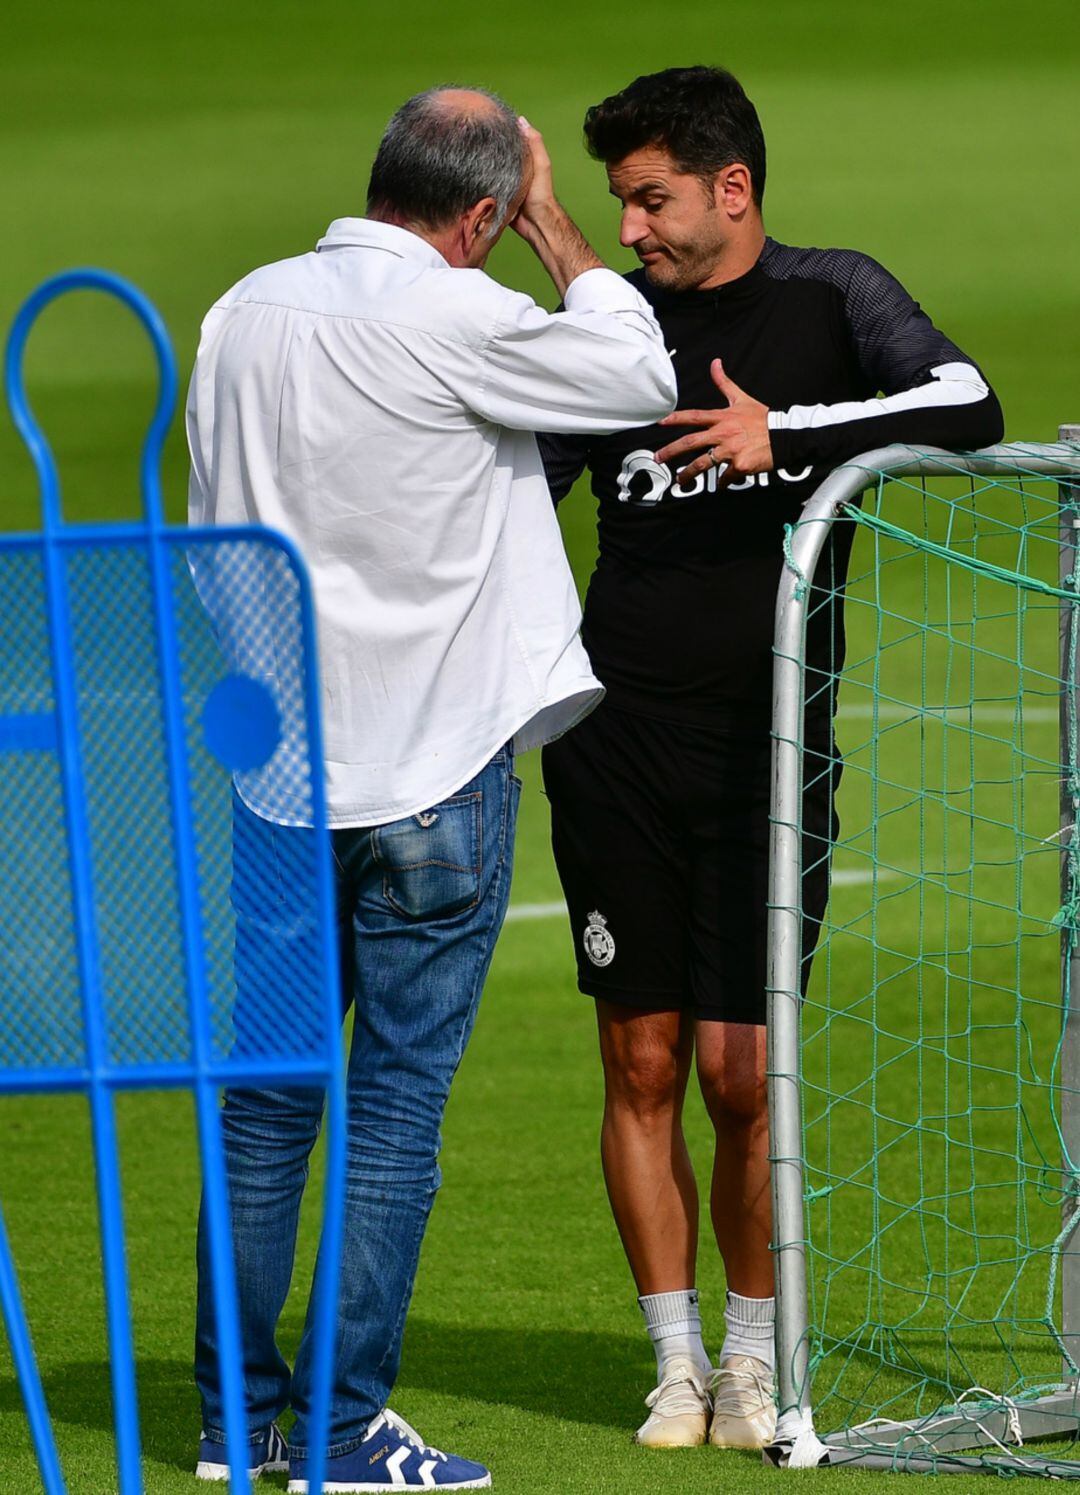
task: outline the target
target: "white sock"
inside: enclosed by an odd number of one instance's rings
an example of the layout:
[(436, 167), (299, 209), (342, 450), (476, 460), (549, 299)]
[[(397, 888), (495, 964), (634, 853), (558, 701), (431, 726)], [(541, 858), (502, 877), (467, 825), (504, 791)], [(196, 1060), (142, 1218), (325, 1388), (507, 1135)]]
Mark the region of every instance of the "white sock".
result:
[(728, 1291), (726, 1296), (725, 1319), (727, 1330), (721, 1353), (721, 1364), (726, 1357), (733, 1355), (751, 1356), (765, 1363), (771, 1372), (775, 1367), (774, 1330), (775, 1298), (748, 1298)]
[(695, 1288), (643, 1296), (638, 1299), (656, 1356), (658, 1381), (663, 1379), (666, 1365), (675, 1358), (688, 1358), (697, 1365), (704, 1377), (712, 1368), (702, 1340), (698, 1293)]

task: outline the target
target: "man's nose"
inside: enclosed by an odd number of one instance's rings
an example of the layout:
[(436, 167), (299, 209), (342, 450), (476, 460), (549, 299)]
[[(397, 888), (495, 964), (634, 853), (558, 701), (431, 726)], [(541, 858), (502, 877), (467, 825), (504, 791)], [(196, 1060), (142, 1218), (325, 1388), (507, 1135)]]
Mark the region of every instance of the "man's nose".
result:
[(647, 237), (648, 229), (644, 212), (639, 208), (633, 208), (627, 207), (622, 214), (620, 228), (620, 244), (627, 249)]

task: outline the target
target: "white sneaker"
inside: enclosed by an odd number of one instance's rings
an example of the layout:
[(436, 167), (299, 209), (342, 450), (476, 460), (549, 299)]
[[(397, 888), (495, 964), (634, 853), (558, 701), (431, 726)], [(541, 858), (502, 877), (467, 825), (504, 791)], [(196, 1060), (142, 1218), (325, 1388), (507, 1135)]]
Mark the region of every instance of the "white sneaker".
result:
[(713, 1411), (708, 1441), (714, 1446), (751, 1449), (762, 1448), (771, 1442), (775, 1433), (776, 1417), (773, 1376), (767, 1365), (757, 1358), (744, 1355), (733, 1355), (725, 1358), (709, 1379), (708, 1390), (712, 1397)]
[(662, 1381), (645, 1399), (651, 1414), (636, 1432), (634, 1442), (649, 1447), (695, 1447), (705, 1443), (708, 1416), (711, 1405), (703, 1374), (694, 1361), (688, 1358), (679, 1358), (668, 1361)]

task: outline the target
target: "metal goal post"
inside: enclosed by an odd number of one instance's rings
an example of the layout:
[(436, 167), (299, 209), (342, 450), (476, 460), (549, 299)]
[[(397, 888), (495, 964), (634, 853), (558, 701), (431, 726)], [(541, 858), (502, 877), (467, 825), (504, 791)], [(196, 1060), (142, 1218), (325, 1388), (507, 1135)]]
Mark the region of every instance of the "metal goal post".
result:
[[(788, 533), (776, 611), (769, 940), (768, 1074), (775, 1266), (778, 1427), (764, 1461), (779, 1468), (848, 1465), (896, 1470), (1080, 1477), (1080, 1460), (1067, 1449), (1022, 1449), (1032, 1439), (1075, 1440), (1080, 1423), (1080, 1159), (1080, 1020), (1071, 1003), (1080, 986), (1080, 839), (1077, 696), (1080, 619), (1080, 426), (1062, 426), (1059, 444), (1006, 444), (968, 455), (893, 447), (869, 452), (829, 474)], [(839, 835), (807, 840), (804, 793), (827, 778), (830, 796), (842, 772)], [(809, 939), (802, 890), (809, 859), (832, 864), (829, 910)], [(826, 670), (807, 651), (808, 628), (842, 640), (846, 614), (849, 658)], [(823, 718), (842, 732), (841, 748), (820, 746)], [(834, 557), (854, 540), (849, 580)]]

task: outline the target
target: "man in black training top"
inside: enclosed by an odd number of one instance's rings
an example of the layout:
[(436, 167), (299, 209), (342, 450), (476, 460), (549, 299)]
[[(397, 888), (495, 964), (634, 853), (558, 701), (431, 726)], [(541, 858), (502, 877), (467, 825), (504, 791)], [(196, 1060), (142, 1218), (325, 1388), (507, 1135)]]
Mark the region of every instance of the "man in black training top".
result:
[[(642, 77), (586, 113), (585, 136), (622, 206), (621, 241), (643, 264), (628, 277), (653, 306), (675, 364), (681, 409), (659, 425), (601, 437), (540, 439), (552, 495), (559, 501), (586, 466), (599, 504), (599, 560), (587, 594), (583, 639), (608, 698), (583, 725), (544, 751), (544, 778), (552, 806), (554, 848), (571, 916), (581, 989), (596, 999), (606, 1091), (601, 1147), (607, 1188), (656, 1353), (658, 1376), (637, 1441), (654, 1446), (759, 1446), (773, 1436), (773, 1302), (765, 1086), (765, 954), (773, 611), (782, 563), (782, 535), (828, 470), (862, 451), (896, 442), (970, 449), (1002, 438), (1001, 408), (980, 372), (880, 265), (858, 252), (792, 248), (767, 238), (761, 219), (767, 153), (756, 112), (737, 80), (722, 70), (694, 66)], [(695, 1281), (698, 1197), (681, 1126), (682, 1101), (695, 1051), (698, 1076), (716, 1136), (711, 1215), (727, 1278), (726, 1335), (715, 1371), (703, 1347)], [(827, 900), (833, 774), (818, 773), (803, 805), (809, 952)], [(821, 674), (807, 683), (809, 748), (831, 754), (831, 692)], [(820, 606), (809, 628), (809, 667), (828, 670), (836, 659), (842, 619)], [(822, 564), (835, 586), (846, 565), (852, 527), (844, 527)]]

